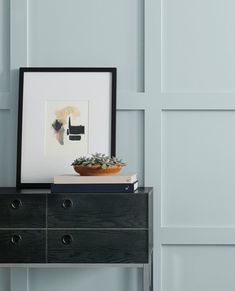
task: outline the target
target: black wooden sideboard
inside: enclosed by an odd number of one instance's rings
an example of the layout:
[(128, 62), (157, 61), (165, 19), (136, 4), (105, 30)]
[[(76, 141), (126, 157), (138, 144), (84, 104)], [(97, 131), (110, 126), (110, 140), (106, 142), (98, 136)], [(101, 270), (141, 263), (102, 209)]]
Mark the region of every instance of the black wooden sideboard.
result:
[(152, 290), (152, 275), (153, 230), (152, 226), (153, 220), (153, 188), (140, 188), (134, 193), (91, 193), (51, 194), (49, 189), (32, 189), (0, 188), (0, 267), (27, 266), (31, 267), (48, 265), (57, 266), (69, 265), (79, 267), (89, 264), (99, 266), (106, 264), (127, 267), (143, 267), (143, 277), (144, 291)]

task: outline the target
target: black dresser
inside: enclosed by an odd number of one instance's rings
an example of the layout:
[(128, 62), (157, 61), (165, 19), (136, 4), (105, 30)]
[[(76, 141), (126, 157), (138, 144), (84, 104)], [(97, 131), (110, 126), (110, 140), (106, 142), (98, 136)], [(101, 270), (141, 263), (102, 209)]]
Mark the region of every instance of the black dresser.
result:
[(14, 188), (0, 188), (0, 266), (5, 267), (26, 265), (31, 267), (42, 265), (62, 266), (67, 263), (73, 266), (82, 266), (89, 264), (95, 265), (112, 264), (125, 267), (143, 267), (144, 291), (152, 290), (152, 268), (153, 234), (152, 226), (153, 220), (153, 188), (140, 188), (134, 193), (97, 193), (51, 194), (48, 189), (18, 190)]

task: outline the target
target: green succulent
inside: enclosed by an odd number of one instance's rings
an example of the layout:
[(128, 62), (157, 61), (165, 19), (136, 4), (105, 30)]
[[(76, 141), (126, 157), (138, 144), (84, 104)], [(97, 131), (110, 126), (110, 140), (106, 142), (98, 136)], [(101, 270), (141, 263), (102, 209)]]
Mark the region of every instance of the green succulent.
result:
[(110, 166), (116, 165), (121, 166), (125, 166), (126, 164), (116, 157), (111, 157), (104, 155), (106, 154), (98, 153), (94, 153), (96, 154), (92, 154), (91, 157), (87, 157), (83, 156), (76, 159), (74, 161), (71, 165), (73, 166), (77, 165), (88, 166), (86, 167), (91, 167), (95, 165), (99, 165), (104, 169), (105, 169)]

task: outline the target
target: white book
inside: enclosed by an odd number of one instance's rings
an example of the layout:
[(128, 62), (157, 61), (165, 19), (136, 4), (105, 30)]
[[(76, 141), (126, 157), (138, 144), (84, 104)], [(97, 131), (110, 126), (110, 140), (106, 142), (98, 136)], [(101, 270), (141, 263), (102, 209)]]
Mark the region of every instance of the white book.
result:
[(72, 174), (74, 175), (68, 174), (64, 174), (66, 175), (62, 175), (54, 176), (54, 184), (88, 184), (86, 183), (95, 184), (102, 184), (107, 183), (114, 184), (129, 183), (133, 183), (137, 181), (137, 174), (116, 175), (104, 176), (80, 176), (77, 174)]

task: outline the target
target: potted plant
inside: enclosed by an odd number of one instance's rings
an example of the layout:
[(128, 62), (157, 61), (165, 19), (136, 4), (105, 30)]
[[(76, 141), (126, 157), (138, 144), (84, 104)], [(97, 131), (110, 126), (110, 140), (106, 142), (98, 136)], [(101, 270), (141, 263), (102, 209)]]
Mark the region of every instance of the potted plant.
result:
[(117, 158), (118, 157), (110, 157), (105, 155), (105, 154), (100, 153), (96, 153), (91, 155), (91, 157), (87, 157), (83, 156), (78, 158), (74, 160), (75, 161), (71, 164), (76, 172), (82, 176), (109, 175), (113, 175), (119, 172), (122, 168), (122, 167), (126, 165), (122, 160)]

